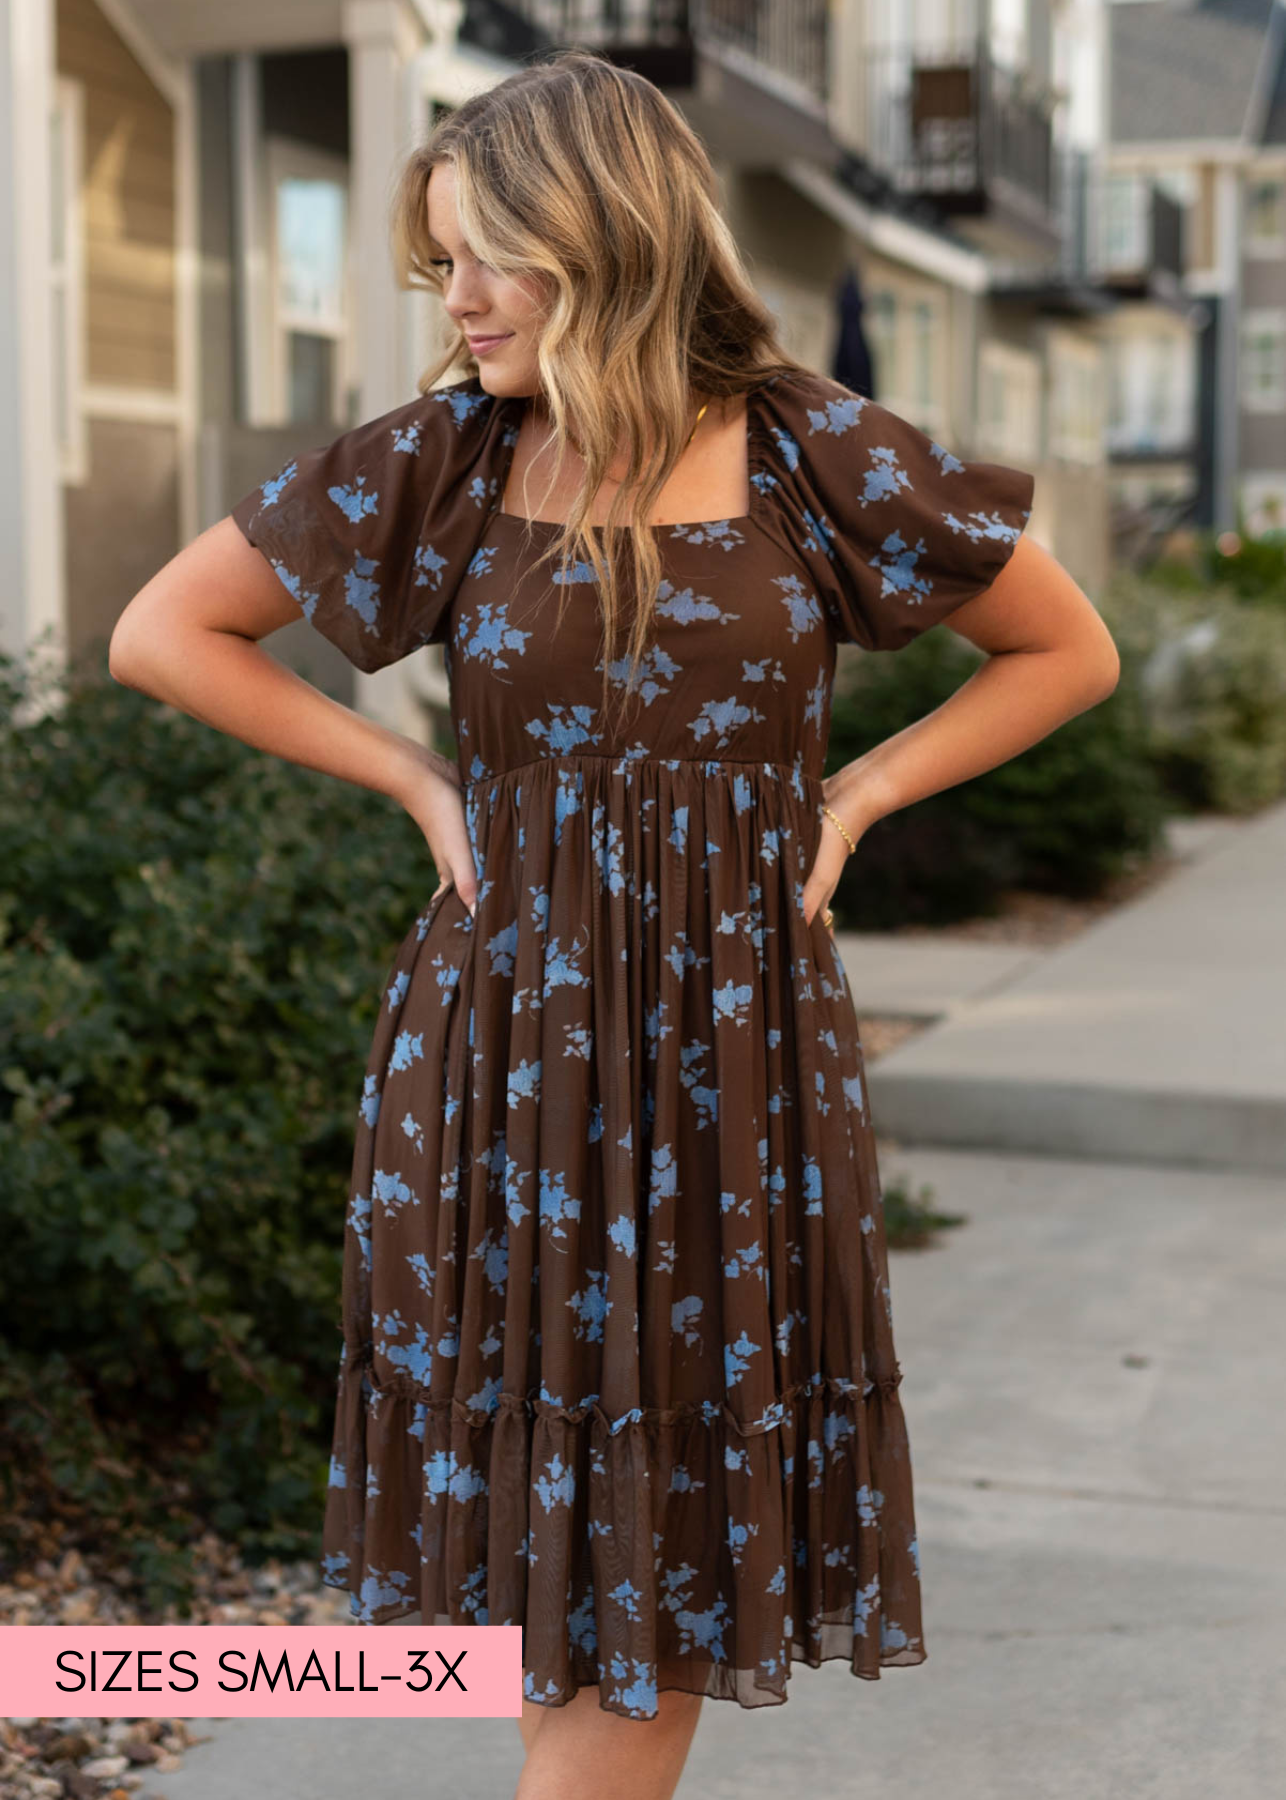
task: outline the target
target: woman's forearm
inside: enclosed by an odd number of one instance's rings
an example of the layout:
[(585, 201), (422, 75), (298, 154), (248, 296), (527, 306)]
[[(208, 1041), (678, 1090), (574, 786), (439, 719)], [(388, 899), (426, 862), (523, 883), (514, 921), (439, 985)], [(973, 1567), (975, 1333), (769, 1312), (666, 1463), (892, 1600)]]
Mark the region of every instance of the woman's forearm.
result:
[(1039, 741), (1063, 723), (1107, 697), (1116, 679), (1076, 650), (1007, 651), (990, 655), (947, 701), (839, 770), (828, 784), (829, 803), (855, 834), (887, 815), (994, 768)]
[(136, 642), (114, 647), (110, 666), (113, 677), (263, 751), (404, 802), (429, 769), (456, 781), (455, 765), (441, 755), (329, 698), (261, 648), (256, 641), (232, 632), (201, 627), (166, 635), (163, 656)]

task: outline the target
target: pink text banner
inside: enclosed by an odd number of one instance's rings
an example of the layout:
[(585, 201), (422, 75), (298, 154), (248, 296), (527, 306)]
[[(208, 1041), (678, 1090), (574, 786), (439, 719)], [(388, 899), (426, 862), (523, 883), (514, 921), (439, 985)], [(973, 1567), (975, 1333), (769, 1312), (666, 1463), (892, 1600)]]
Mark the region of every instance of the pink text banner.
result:
[(178, 1718), (519, 1717), (522, 1697), (521, 1628), (517, 1626), (416, 1626), (388, 1629), (341, 1626), (37, 1626), (0, 1626), (0, 1688), (7, 1717)]

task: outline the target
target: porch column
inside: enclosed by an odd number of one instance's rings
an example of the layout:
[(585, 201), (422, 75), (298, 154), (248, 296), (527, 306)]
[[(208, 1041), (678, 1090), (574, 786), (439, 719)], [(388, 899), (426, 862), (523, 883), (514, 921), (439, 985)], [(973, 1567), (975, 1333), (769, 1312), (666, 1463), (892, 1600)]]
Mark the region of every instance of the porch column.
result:
[[(415, 59), (425, 35), (413, 8), (402, 0), (344, 0), (341, 29), (349, 60), (350, 130), (350, 222), (351, 290), (355, 310), (354, 361), (360, 378), (358, 417), (364, 422), (414, 398), (416, 371), (407, 364), (402, 296), (395, 283), (389, 227), (389, 206), (398, 168), (412, 144), (410, 97)], [(402, 665), (370, 673), (356, 672), (353, 704), (360, 710), (408, 736), (423, 739), (424, 716)]]
[(54, 414), (54, 349), (50, 297), (51, 253), (51, 121), (55, 46), (53, 0), (0, 0), (0, 416), (8, 426), (0, 438), (0, 648), (18, 657), (47, 626), (54, 626), (56, 645), (65, 653), (65, 635), (62, 489)]
[(360, 418), (369, 419), (413, 397), (415, 371), (404, 367), (402, 298), (394, 282), (389, 231), (389, 205), (397, 171), (413, 140), (409, 96), (413, 83), (413, 62), (425, 36), (414, 9), (402, 0), (344, 0), (342, 31), (349, 58), (350, 122), (350, 239), (356, 319), (355, 360), (360, 373)]

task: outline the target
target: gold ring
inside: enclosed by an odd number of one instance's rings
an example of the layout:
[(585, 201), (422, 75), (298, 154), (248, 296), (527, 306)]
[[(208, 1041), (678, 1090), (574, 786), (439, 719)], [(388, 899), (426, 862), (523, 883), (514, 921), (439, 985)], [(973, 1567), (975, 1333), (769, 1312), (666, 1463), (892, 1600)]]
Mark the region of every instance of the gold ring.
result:
[(829, 930), (833, 924), (833, 913), (829, 906), (823, 909), (823, 922)]

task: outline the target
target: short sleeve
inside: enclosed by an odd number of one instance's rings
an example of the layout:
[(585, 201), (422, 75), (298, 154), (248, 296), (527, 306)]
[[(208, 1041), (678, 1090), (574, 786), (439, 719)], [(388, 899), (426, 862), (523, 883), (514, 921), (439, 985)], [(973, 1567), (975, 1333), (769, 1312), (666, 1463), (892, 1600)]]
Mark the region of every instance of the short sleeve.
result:
[(776, 377), (761, 393), (766, 480), (791, 546), (810, 572), (836, 640), (872, 650), (898, 650), (986, 588), (1004, 568), (1031, 514), (1034, 475), (999, 463), (961, 460), (907, 420), (828, 377), (810, 374)]
[(231, 515), (249, 542), (263, 553), (308, 620), (361, 671), (373, 672), (405, 657), (421, 645), (443, 641), (449, 627), (449, 605), (475, 549), (497, 488), (498, 474), (493, 466), (498, 424), (496, 401), (473, 378), (456, 386), (435, 389), (294, 458), (232, 506)]

